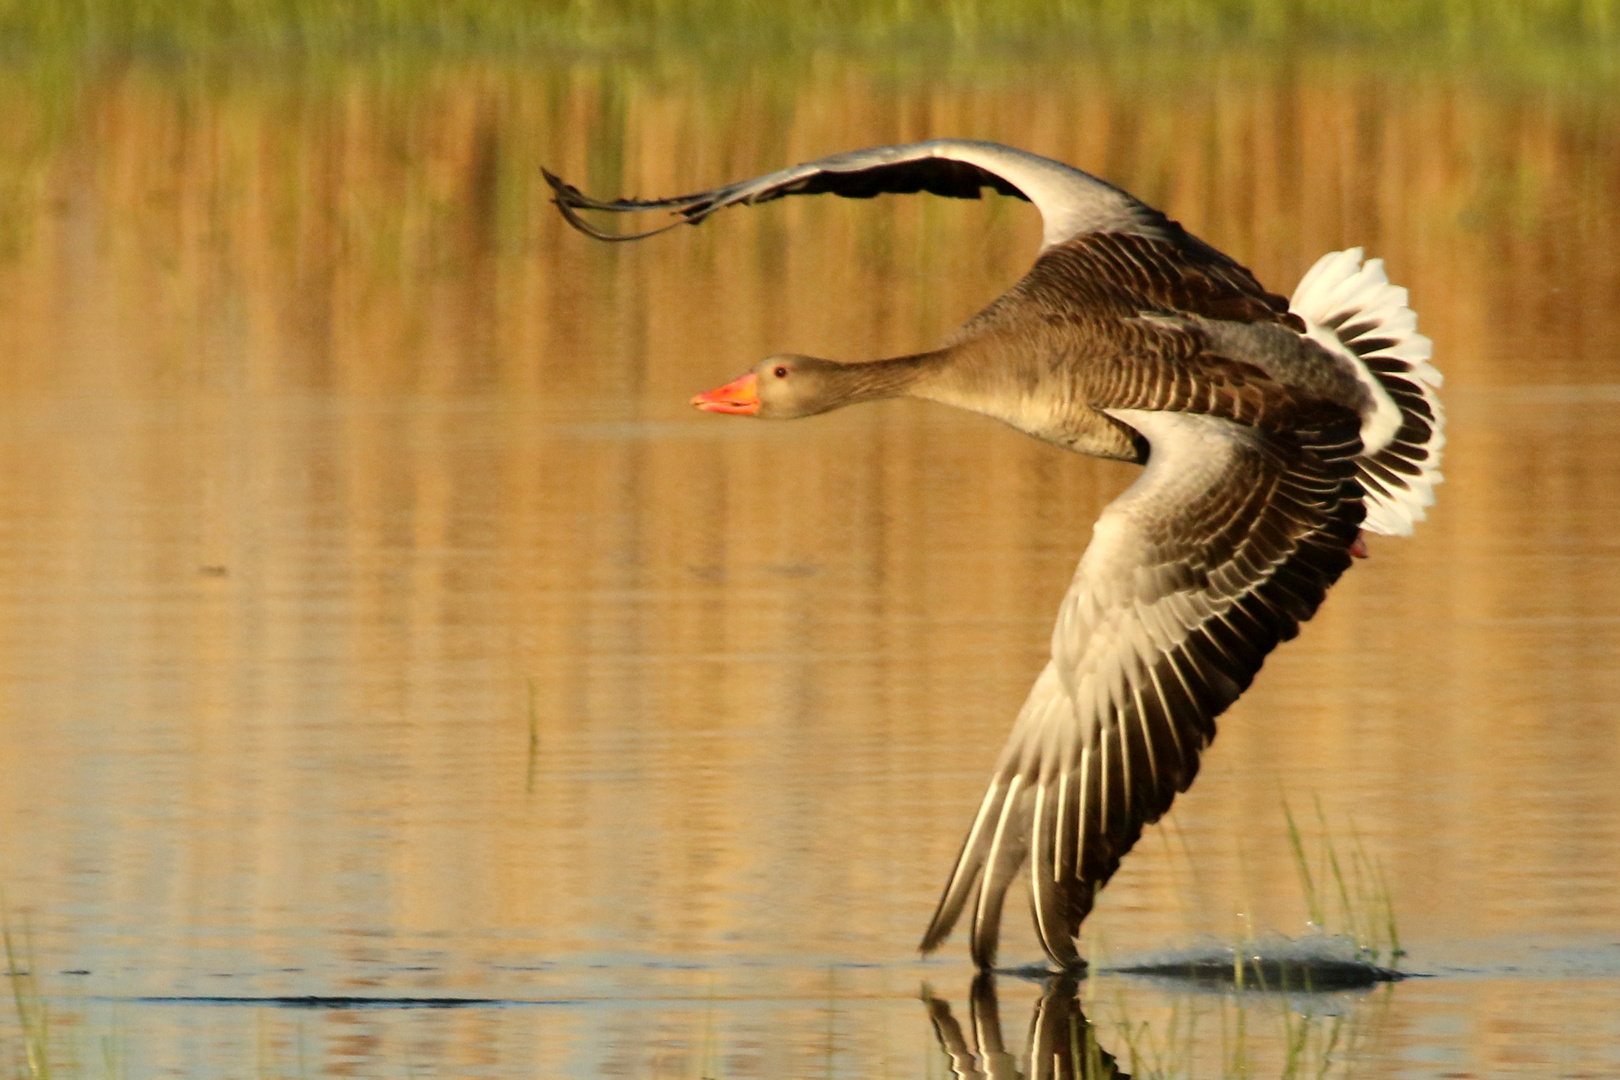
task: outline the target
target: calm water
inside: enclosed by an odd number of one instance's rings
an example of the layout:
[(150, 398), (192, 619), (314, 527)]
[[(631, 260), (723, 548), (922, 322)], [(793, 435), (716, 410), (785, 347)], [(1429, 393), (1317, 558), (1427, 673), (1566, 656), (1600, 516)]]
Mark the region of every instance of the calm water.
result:
[[(601, 194), (685, 192), (841, 149), (952, 134), (1009, 142), (1092, 169), (1162, 207), (1285, 292), (1321, 251), (1363, 243), (1407, 286), (1448, 380), (1447, 480), (1432, 518), (1409, 540), (1381, 539), (1227, 717), (1195, 787), (1126, 862), (1087, 925), (1089, 954), (1109, 964), (1214, 937), (1305, 932), (1306, 907), (1282, 808), (1290, 804), (1314, 853), (1323, 834), (1383, 865), (1413, 980), (1369, 994), (1311, 999), (1222, 994), (1103, 974), (1080, 990), (1097, 1048), (1137, 1075), (1282, 1075), (1290, 1063), (1332, 1076), (1599, 1075), (1620, 1072), (1620, 112), (1611, 87), (1384, 68), (1367, 60), (1214, 59), (1166, 72), (1120, 61), (939, 70), (821, 58), (788, 70), (470, 61), (314, 70), (108, 68), (59, 91), (0, 81), (0, 882), (15, 936), (27, 934), (59, 1069), (81, 1076), (947, 1076), (950, 1017), (967, 1031), (971, 972), (961, 940), (925, 964), (914, 949), (1011, 717), (1044, 657), (1051, 618), (1095, 516), (1133, 470), (1065, 455), (982, 418), (896, 402), (781, 426), (692, 413), (685, 400), (775, 350), (858, 357), (926, 348), (1023, 272), (1040, 235), (1034, 210), (1007, 202), (798, 200), (742, 211), (632, 247), (597, 246), (563, 228), (544, 197), (541, 164)], [(485, 999), (473, 1008), (299, 1009), (229, 999), (305, 996)], [(1003, 979), (998, 1007), (1010, 1049), (1022, 1048), (1039, 988)], [(1022, 910), (1009, 911), (1009, 962), (1039, 957)], [(3, 1011), (0, 1037), (21, 1061), (17, 1014)]]

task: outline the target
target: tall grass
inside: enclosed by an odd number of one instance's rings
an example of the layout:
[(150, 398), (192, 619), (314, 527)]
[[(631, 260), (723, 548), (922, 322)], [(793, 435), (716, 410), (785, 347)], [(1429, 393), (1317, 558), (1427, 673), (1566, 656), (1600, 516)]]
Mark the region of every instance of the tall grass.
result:
[(1319, 830), (1313, 856), (1287, 801), (1282, 802), (1289, 838), (1311, 925), (1322, 933), (1336, 934), (1352, 940), (1358, 953), (1370, 962), (1393, 964), (1406, 954), (1400, 943), (1393, 903), (1382, 863), (1368, 855), (1359, 832), (1351, 822), (1352, 843), (1347, 854), (1342, 860), (1319, 798), (1315, 800), (1316, 819)]
[(142, 48), (161, 52), (253, 48), (366, 48), (381, 42), (500, 50), (621, 48), (719, 40), (796, 47), (815, 42), (889, 46), (947, 41), (1045, 47), (1195, 41), (1458, 43), (1524, 46), (1529, 43), (1593, 44), (1620, 40), (1620, 0), (1061, 0), (812, 0), (788, 5), (751, 0), (75, 0), (71, 2), (0, 0), (0, 39), (12, 52), (43, 47)]
[(39, 991), (31, 949), (25, 945), (20, 950), (8, 914), (0, 911), (0, 936), (3, 936), (7, 976), (21, 1031), (23, 1075), (38, 1080), (47, 1080), (52, 1075), (50, 1056), (50, 1016), (48, 1006)]
[(4, 902), (0, 900), (0, 939), (3, 943), (6, 979), (16, 1014), (19, 1037), (12, 1055), (11, 1070), (1, 1075), (32, 1080), (47, 1080), (54, 1075), (83, 1076), (92, 1075), (91, 1061), (99, 1060), (99, 1076), (117, 1080), (126, 1075), (122, 1033), (117, 1025), (97, 1037), (88, 1057), (71, 1011), (65, 1024), (57, 1024), (36, 974), (39, 968), (26, 927), (19, 936)]

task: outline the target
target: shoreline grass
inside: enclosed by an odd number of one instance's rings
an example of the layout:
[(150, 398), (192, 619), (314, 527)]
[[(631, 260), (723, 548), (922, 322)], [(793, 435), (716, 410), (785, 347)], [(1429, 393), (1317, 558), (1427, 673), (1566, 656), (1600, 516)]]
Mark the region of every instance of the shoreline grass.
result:
[(755, 0), (87, 0), (58, 4), (0, 0), (0, 55), (14, 60), (43, 52), (142, 53), (154, 56), (249, 52), (340, 53), (390, 47), (518, 53), (597, 53), (639, 49), (756, 52), (817, 48), (901, 51), (951, 49), (1052, 53), (1071, 50), (1204, 48), (1243, 45), (1270, 47), (1541, 51), (1600, 48), (1620, 42), (1620, 0), (1533, 0), (1509, 5), (1493, 0), (1063, 0), (824, 0), (796, 5), (764, 5)]

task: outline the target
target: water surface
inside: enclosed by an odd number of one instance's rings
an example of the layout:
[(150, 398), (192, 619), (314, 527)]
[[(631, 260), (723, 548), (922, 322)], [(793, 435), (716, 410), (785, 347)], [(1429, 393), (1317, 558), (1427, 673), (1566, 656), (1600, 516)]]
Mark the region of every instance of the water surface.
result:
[[(1089, 168), (1160, 206), (1285, 293), (1320, 252), (1361, 243), (1408, 287), (1447, 381), (1447, 484), (1416, 536), (1374, 546), (1226, 718), (1195, 786), (1130, 857), (1087, 924), (1086, 950), (1104, 964), (1216, 937), (1307, 931), (1284, 802), (1316, 854), (1321, 833), (1383, 865), (1409, 969), (1438, 977), (1332, 999), (1235, 997), (1104, 975), (1079, 990), (1098, 1045), (1137, 1074), (1282, 1073), (1292, 1054), (1333, 1075), (1552, 1075), (1620, 1071), (1620, 420), (1620, 98), (1574, 73), (1549, 83), (1349, 58), (1216, 56), (1180, 68), (1116, 58), (959, 68), (822, 57), (780, 71), (743, 64), (452, 60), (402, 67), (110, 66), (50, 95), (22, 79), (0, 85), (0, 566), (0, 875), (14, 931), (27, 931), (61, 1066), (82, 1075), (939, 1076), (947, 1070), (922, 984), (965, 1020), (972, 976), (961, 940), (925, 964), (914, 950), (1096, 515), (1134, 470), (1064, 454), (981, 418), (915, 403), (886, 403), (780, 426), (692, 413), (685, 400), (777, 350), (855, 358), (925, 349), (1018, 277), (1039, 242), (1035, 211), (1007, 200), (784, 200), (632, 246), (596, 245), (563, 227), (546, 201), (542, 164), (603, 195), (683, 193), (850, 147), (952, 135), (1008, 142)], [(249, 998), (481, 998), (468, 1008), (294, 1008)], [(1019, 1048), (1040, 988), (1002, 980), (1006, 1038)], [(1022, 910), (1009, 904), (1007, 960), (1039, 957)]]

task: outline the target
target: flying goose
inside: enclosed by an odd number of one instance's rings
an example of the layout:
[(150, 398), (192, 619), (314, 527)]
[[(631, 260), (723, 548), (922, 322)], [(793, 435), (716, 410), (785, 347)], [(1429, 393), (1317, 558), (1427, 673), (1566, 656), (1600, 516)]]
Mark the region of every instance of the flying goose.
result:
[[(1033, 921), (1046, 954), (1062, 968), (1079, 967), (1079, 927), (1122, 857), (1192, 781), (1220, 714), (1246, 689), (1268, 653), (1315, 613), (1327, 589), (1364, 549), (1361, 531), (1407, 535), (1433, 499), (1443, 441), (1438, 374), (1406, 296), (1360, 248), (1326, 254), (1304, 276), (1290, 301), (1266, 291), (1249, 271), (1129, 194), (1070, 166), (1004, 145), (948, 139), (841, 154), (699, 194), (663, 199), (593, 200), (547, 171), (558, 208), (572, 226), (600, 240), (630, 240), (701, 221), (721, 209), (793, 195), (915, 193), (977, 199), (984, 188), (1035, 203), (1043, 218), (1042, 248), (1030, 272), (932, 352), (847, 363), (787, 353), (766, 358), (741, 377), (691, 399), (699, 410), (783, 419), (814, 415), (862, 401), (909, 395), (980, 412), (1063, 448), (1146, 466), (1131, 486), (1102, 512), (1057, 616), (1049, 659), (1021, 709), (921, 944), (924, 954), (942, 944), (972, 900), (971, 954), (980, 969), (994, 967), (1004, 895), (1025, 860), (1031, 864)], [(596, 229), (579, 212), (670, 210), (676, 221), (647, 233), (619, 234)]]

